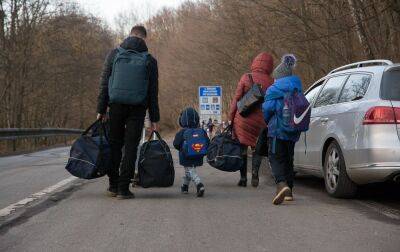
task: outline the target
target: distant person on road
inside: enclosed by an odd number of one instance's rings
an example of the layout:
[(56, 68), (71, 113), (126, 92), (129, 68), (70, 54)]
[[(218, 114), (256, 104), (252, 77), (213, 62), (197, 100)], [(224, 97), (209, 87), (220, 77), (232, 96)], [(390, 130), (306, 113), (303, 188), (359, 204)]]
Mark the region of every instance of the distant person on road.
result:
[[(261, 130), (267, 126), (264, 120), (261, 107), (256, 108), (246, 117), (242, 117), (237, 110), (237, 103), (250, 89), (252, 85), (249, 74), (245, 73), (241, 78), (237, 86), (235, 95), (231, 103), (230, 110), (230, 120), (233, 125), (233, 131), (234, 135), (242, 145), (243, 149), (243, 154), (244, 163), (240, 170), (240, 178), (238, 186), (245, 187), (247, 186), (247, 151), (249, 146), (253, 152), (252, 159), (252, 186), (257, 187), (259, 183), (259, 169), (262, 161), (262, 157), (258, 155), (254, 151), (256, 144), (257, 137), (259, 136)], [(263, 52), (258, 55), (253, 61), (251, 67), (251, 75), (255, 83), (260, 84), (264, 93), (268, 87), (274, 82), (270, 75), (273, 69), (273, 57), (267, 53)]]
[(214, 124), (211, 118), (209, 118), (209, 120), (207, 124), (208, 131), (211, 136), (212, 133), (214, 128)]
[(197, 191), (197, 197), (203, 197), (205, 190), (205, 188), (196, 170), (196, 168), (203, 165), (203, 159), (209, 143), (209, 139), (206, 132), (200, 128), (199, 121), (199, 116), (197, 112), (194, 108), (187, 108), (180, 114), (179, 123), (182, 128), (176, 135), (172, 145), (179, 151), (179, 159), (180, 165), (184, 166), (185, 172), (181, 189), (182, 194), (188, 194), (189, 185), (192, 180), (195, 183)]
[(282, 61), (274, 70), (273, 75), (275, 82), (267, 91), (263, 108), (265, 120), (268, 124), (269, 159), (275, 181), (277, 185), (277, 190), (276, 195), (273, 200), (273, 204), (277, 205), (285, 201), (293, 201), (293, 196), (292, 191), (294, 183), (294, 178), (293, 163), (295, 143), (299, 140), (300, 132), (294, 131), (289, 132), (285, 130), (284, 123), (291, 120), (288, 105), (284, 101), (285, 96), (292, 94), (295, 91), (302, 93), (302, 83), (298, 76), (293, 75), (293, 69), (296, 63), (296, 59), (294, 55), (289, 54), (283, 56)]
[[(100, 93), (98, 97), (97, 118), (105, 121), (107, 108), (109, 108), (110, 132), (109, 140), (111, 145), (112, 161), (113, 165), (108, 173), (109, 179), (108, 195), (114, 197), (121, 199), (133, 198), (134, 194), (129, 189), (129, 185), (134, 173), (137, 154), (137, 149), (140, 141), (147, 109), (148, 109), (151, 123), (151, 130), (157, 130), (157, 123), (160, 119), (158, 101), (158, 72), (157, 61), (148, 52), (145, 40), (147, 36), (147, 32), (144, 26), (134, 26), (129, 37), (125, 39), (119, 47), (112, 50), (106, 58), (101, 77)], [(125, 154), (121, 162), (123, 145), (125, 148)]]

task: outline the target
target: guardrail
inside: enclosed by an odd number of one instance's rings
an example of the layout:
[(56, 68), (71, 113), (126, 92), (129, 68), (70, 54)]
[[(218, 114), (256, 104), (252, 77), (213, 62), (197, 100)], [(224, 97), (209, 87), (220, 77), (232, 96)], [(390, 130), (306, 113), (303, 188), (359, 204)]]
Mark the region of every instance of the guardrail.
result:
[(61, 136), (76, 135), (80, 134), (84, 131), (80, 129), (55, 128), (2, 128), (4, 129), (0, 129), (0, 140), (14, 140), (26, 138), (37, 138), (42, 137)]
[[(27, 139), (32, 138), (34, 139), (39, 138), (43, 138), (47, 139), (47, 137), (58, 137), (56, 136), (66, 137), (72, 135), (79, 135), (85, 131), (80, 129), (56, 128), (0, 128), (0, 141), (12, 141), (12, 146), (13, 151), (16, 151), (16, 144), (17, 140), (22, 139)], [(66, 144), (67, 139), (65, 137), (65, 142)]]

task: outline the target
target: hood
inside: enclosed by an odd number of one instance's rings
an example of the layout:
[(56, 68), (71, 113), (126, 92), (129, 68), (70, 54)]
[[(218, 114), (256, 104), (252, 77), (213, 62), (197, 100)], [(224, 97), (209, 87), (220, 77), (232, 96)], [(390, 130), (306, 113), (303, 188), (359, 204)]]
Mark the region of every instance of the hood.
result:
[(128, 37), (121, 43), (120, 47), (127, 49), (134, 50), (138, 52), (144, 52), (148, 51), (147, 45), (143, 39), (136, 37)]
[(199, 116), (197, 112), (194, 108), (189, 107), (182, 111), (182, 112), (179, 119), (179, 125), (184, 128), (195, 128), (199, 127), (199, 120), (200, 122)]
[(261, 72), (269, 75), (272, 73), (273, 69), (273, 59), (271, 55), (267, 53), (263, 52), (254, 58), (254, 59), (251, 66), (251, 71), (254, 72)]
[(302, 92), (302, 85), (301, 81), (299, 77), (294, 75), (292, 76), (286, 77), (275, 80), (274, 84), (269, 88), (267, 90), (265, 100), (270, 100), (282, 98), (284, 97), (285, 93), (295, 91), (297, 88), (297, 91)]

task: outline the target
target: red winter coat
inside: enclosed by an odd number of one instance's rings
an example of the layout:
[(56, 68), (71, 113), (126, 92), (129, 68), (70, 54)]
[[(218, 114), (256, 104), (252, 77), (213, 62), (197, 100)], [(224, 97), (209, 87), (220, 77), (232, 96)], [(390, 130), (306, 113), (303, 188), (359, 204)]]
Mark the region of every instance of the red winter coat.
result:
[[(235, 136), (239, 139), (240, 143), (246, 146), (255, 147), (257, 138), (261, 130), (267, 126), (264, 120), (262, 110), (261, 112), (261, 107), (256, 109), (248, 116), (244, 118), (237, 111), (237, 103), (251, 87), (251, 83), (248, 74), (244, 74), (238, 83), (235, 95), (231, 103), (230, 110), (230, 118), (233, 123), (234, 131)], [(254, 83), (261, 84), (264, 93), (268, 87), (272, 85), (273, 79), (270, 75), (273, 70), (273, 60), (272, 56), (264, 52), (258, 55), (253, 61), (251, 66), (251, 70)]]

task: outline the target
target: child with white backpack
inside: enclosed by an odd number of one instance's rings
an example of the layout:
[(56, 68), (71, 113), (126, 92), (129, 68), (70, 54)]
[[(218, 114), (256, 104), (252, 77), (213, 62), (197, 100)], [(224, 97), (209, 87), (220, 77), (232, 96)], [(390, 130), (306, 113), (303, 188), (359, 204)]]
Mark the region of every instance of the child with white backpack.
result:
[(184, 195), (188, 193), (189, 185), (192, 180), (195, 183), (197, 191), (197, 197), (203, 197), (205, 190), (205, 188), (196, 170), (196, 168), (203, 165), (203, 159), (206, 154), (209, 143), (209, 139), (205, 130), (200, 128), (199, 119), (199, 115), (195, 109), (189, 107), (182, 111), (179, 120), (179, 124), (182, 128), (176, 135), (173, 144), (175, 148), (179, 151), (179, 161), (180, 165), (184, 166), (185, 174), (183, 177), (183, 182), (181, 187), (181, 191)]

